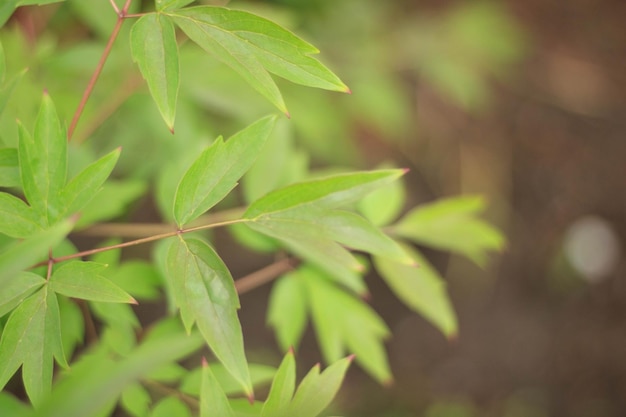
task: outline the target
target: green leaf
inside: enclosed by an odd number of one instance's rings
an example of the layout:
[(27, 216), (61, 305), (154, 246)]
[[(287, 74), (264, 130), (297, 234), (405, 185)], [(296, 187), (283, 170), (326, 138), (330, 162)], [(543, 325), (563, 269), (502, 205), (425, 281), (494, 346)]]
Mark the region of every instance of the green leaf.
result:
[(286, 350), (292, 347), (297, 349), (307, 324), (307, 315), (308, 299), (304, 282), (300, 279), (298, 269), (284, 275), (273, 284), (272, 291), (270, 296), (267, 317), (268, 324), (274, 328), (281, 349)]
[(285, 356), (274, 378), (266, 401), (263, 406), (261, 417), (285, 417), (289, 406), (295, 391), (296, 367), (293, 351), (289, 350)]
[(379, 188), (366, 196), (359, 202), (358, 208), (361, 213), (376, 226), (384, 226), (396, 219), (404, 207), (406, 199), (406, 192), (404, 184), (400, 181), (395, 181), (387, 186)]
[(302, 267), (301, 276), (306, 285), (312, 319), (324, 358), (328, 362), (334, 362), (343, 355), (346, 349), (356, 355), (358, 363), (371, 375), (380, 382), (387, 383), (392, 379), (383, 342), (390, 334), (388, 328), (379, 316), (363, 301), (358, 299), (336, 287), (317, 271), (308, 267)]
[(95, 417), (106, 407), (116, 400), (124, 389), (131, 384), (136, 382), (155, 368), (164, 364), (176, 361), (188, 355), (197, 349), (197, 337), (186, 337), (180, 333), (179, 337), (154, 339), (145, 342), (120, 361), (113, 361), (106, 350), (89, 355), (84, 355), (79, 362), (73, 364), (71, 373), (59, 383), (55, 387), (51, 395), (47, 397), (36, 411), (32, 417)]
[[(3, 83), (5, 79), (6, 75), (6, 62), (4, 49), (1, 42), (0, 43), (0, 83)], [(0, 108), (0, 112), (1, 114), (1, 110)]]
[(115, 218), (125, 213), (127, 206), (133, 201), (137, 199), (145, 193), (147, 186), (145, 182), (133, 180), (134, 181), (108, 181), (104, 183), (102, 188), (82, 210), (80, 219), (78, 221), (77, 228), (81, 228), (94, 223)]
[(39, 223), (39, 219), (34, 210), (20, 199), (10, 194), (6, 193), (0, 192), (0, 232), (12, 237), (18, 238), (22, 238), (30, 236), (37, 232), (43, 230)]
[(83, 343), (85, 339), (85, 324), (82, 311), (76, 303), (63, 296), (57, 296), (59, 307), (61, 326), (61, 338), (66, 358), (71, 358), (78, 345)]
[(414, 267), (403, 265), (388, 259), (375, 257), (374, 262), (377, 270), (398, 298), (413, 310), (422, 315), (439, 329), (448, 337), (454, 337), (457, 332), (457, 320), (448, 295), (445, 282), (438, 273), (419, 252), (405, 245), (405, 249), (418, 264)]
[(50, 283), (51, 289), (57, 293), (70, 297), (92, 301), (137, 304), (135, 299), (108, 279), (100, 274), (106, 269), (106, 265), (93, 262), (71, 261), (63, 264), (57, 269), (53, 273), (50, 279)]
[(177, 189), (174, 204), (174, 216), (179, 227), (193, 220), (208, 210), (220, 201), (236, 186), (237, 182), (253, 163), (264, 144), (272, 129), (275, 121), (275, 116), (269, 116), (259, 120), (233, 136), (225, 142), (219, 138), (208, 148), (204, 151), (185, 173)]
[(157, 300), (161, 295), (159, 289), (162, 285), (162, 281), (154, 265), (144, 261), (134, 260), (122, 263), (118, 269), (110, 276), (111, 281), (122, 289), (130, 294), (134, 297), (147, 300)]
[(0, 87), (0, 113), (1, 115), (12, 96), (12, 94), (15, 88), (27, 71), (26, 68), (12, 78), (11, 80)]
[(348, 367), (352, 361), (353, 357), (349, 356), (334, 363), (320, 374), (320, 369), (319, 365), (314, 366), (305, 377), (299, 385), (286, 415), (290, 416), (307, 417), (315, 417), (328, 406), (337, 393), (342, 382)]
[(177, 11), (173, 16), (176, 22), (190, 38), (208, 52), (214, 55), (237, 72), (256, 89), (282, 111), (286, 112), (285, 103), (268, 71), (295, 83), (313, 87), (345, 92), (350, 91), (335, 74), (310, 55), (320, 53), (316, 48), (273, 22), (247, 12), (207, 6), (189, 8)]
[(273, 191), (251, 204), (243, 217), (254, 220), (261, 216), (273, 214), (283, 211), (314, 205), (319, 208), (333, 209), (347, 206), (359, 200), (377, 188), (384, 186), (397, 179), (407, 171), (392, 169), (342, 174), (295, 184)]
[(157, 403), (150, 414), (150, 417), (191, 417), (191, 413), (189, 409), (186, 404), (179, 399), (175, 397), (170, 396), (164, 398)]
[(0, 286), (0, 317), (6, 314), (22, 303), (23, 300), (46, 283), (45, 279), (38, 275), (30, 272), (21, 272), (15, 279), (4, 285)]
[[(216, 363), (211, 363), (210, 367), (213, 375), (219, 383), (221, 388), (226, 395), (239, 395), (244, 393), (240, 383), (236, 380), (222, 364)], [(270, 382), (274, 376), (276, 369), (270, 366), (259, 364), (249, 364), (250, 376), (253, 387), (261, 386)], [(199, 396), (201, 391), (202, 367), (186, 372), (183, 382), (180, 385), (181, 392), (194, 396)]]
[(0, 27), (4, 25), (9, 19), (20, 2), (20, 0), (4, 0), (0, 5)]
[(2, 410), (5, 415), (13, 417), (24, 417), (29, 416), (31, 411), (27, 405), (19, 400), (11, 394), (4, 391), (0, 393), (0, 410)]
[[(13, 148), (0, 148), (0, 187), (17, 187), (21, 186), (19, 166), (17, 149)], [(2, 109), (0, 108), (0, 114)]]
[(63, 211), (63, 215), (73, 214), (80, 211), (97, 194), (104, 183), (111, 173), (120, 155), (121, 148), (118, 148), (88, 166), (71, 180), (67, 184), (63, 189), (61, 193), (61, 199), (65, 206)]
[(485, 265), (487, 258), (487, 251), (498, 250), (502, 249), (504, 245), (504, 237), (497, 229), (475, 216), (484, 209), (484, 200), (478, 196), (463, 196), (444, 199), (415, 208), (408, 213), (396, 224), (392, 228), (392, 232), (400, 236), (410, 239), (414, 242), (445, 250), (449, 250), (466, 256), (479, 265)]
[(32, 138), (20, 124), (18, 153), (23, 190), (28, 201), (38, 214), (47, 219), (47, 223), (51, 225), (58, 220), (64, 204), (60, 199), (60, 193), (65, 184), (67, 172), (67, 136), (62, 128), (53, 103), (48, 94), (44, 94), (42, 102), (35, 124), (35, 130)]
[(56, 295), (44, 286), (41, 290), (30, 296), (13, 311), (7, 322), (0, 341), (0, 388), (4, 387), (12, 375), (17, 371), (18, 367), (22, 364), (22, 376), (27, 395), (34, 405), (38, 405), (50, 390), (52, 384), (53, 362), (53, 356), (61, 366), (68, 367), (64, 354), (60, 336), (60, 323), (59, 312)]
[(179, 308), (184, 325), (189, 332), (194, 321), (214, 354), (244, 389), (247, 395), (252, 395), (252, 387), (244, 350), (241, 328), (236, 311), (240, 306), (239, 301), (230, 272), (213, 249), (203, 242), (195, 239), (186, 239), (178, 238), (172, 242), (167, 255), (167, 275), (171, 285), (176, 304)]
[(121, 395), (120, 403), (123, 409), (132, 416), (137, 417), (147, 417), (149, 412), (149, 407), (152, 401), (150, 395), (147, 390), (137, 383), (134, 383), (125, 388)]
[(143, 16), (133, 25), (130, 36), (131, 48), (133, 59), (138, 65), (143, 76), (147, 83), (153, 98), (161, 114), (169, 129), (173, 132), (177, 98), (179, 86), (179, 55), (174, 24), (169, 17), (160, 13), (152, 13)]
[(66, 220), (49, 229), (38, 233), (10, 247), (0, 254), (0, 286), (6, 285), (6, 281), (13, 279), (21, 271), (44, 259), (47, 259), (49, 250), (61, 242), (72, 229), (73, 225), (73, 220)]
[(155, 0), (155, 6), (158, 11), (163, 11), (176, 10), (182, 8), (187, 5), (193, 2), (195, 0)]
[(225, 394), (216, 378), (213, 375), (209, 367), (205, 362), (202, 369), (202, 379), (200, 397), (200, 417), (234, 417), (234, 413)]

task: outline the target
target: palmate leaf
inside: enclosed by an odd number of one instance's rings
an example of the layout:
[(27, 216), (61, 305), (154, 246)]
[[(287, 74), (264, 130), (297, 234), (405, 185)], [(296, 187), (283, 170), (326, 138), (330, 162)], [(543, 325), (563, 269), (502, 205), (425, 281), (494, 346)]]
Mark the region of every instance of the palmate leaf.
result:
[(20, 199), (8, 193), (0, 192), (0, 233), (16, 238), (22, 238), (30, 236), (38, 231), (42, 231), (42, 227), (36, 214), (33, 209)]
[(167, 255), (166, 272), (175, 302), (179, 309), (185, 327), (189, 332), (194, 323), (217, 358), (238, 382), (248, 396), (252, 396), (252, 386), (243, 344), (243, 336), (237, 314), (239, 301), (230, 272), (213, 249), (203, 242), (196, 239), (177, 238), (171, 243)]
[(190, 222), (208, 210), (220, 201), (236, 186), (237, 182), (253, 164), (259, 152), (273, 128), (275, 121), (275, 116), (268, 116), (261, 119), (234, 135), (225, 142), (220, 138), (202, 153), (186, 172), (177, 188), (174, 204), (174, 217), (179, 227)]
[(173, 132), (179, 83), (179, 59), (175, 28), (171, 20), (168, 16), (158, 13), (144, 15), (133, 25), (130, 36), (131, 48), (133, 59), (137, 63), (144, 78), (147, 82), (152, 96), (161, 114), (169, 129)]
[(63, 350), (60, 333), (60, 321), (58, 303), (54, 293), (45, 286), (21, 303), (11, 314), (4, 329), (0, 343), (0, 388), (5, 386), (9, 379), (22, 364), (22, 376), (27, 394), (33, 404), (37, 405), (50, 390), (52, 385), (53, 357), (61, 366), (68, 367)]
[(374, 257), (374, 263), (377, 270), (397, 297), (413, 310), (422, 315), (449, 338), (455, 337), (457, 332), (457, 320), (448, 295), (445, 282), (438, 273), (419, 252), (405, 245), (405, 250), (411, 255), (418, 266), (411, 266), (403, 265), (385, 258)]
[(15, 279), (4, 285), (0, 286), (0, 318), (19, 305), (24, 299), (45, 284), (45, 279), (38, 275), (33, 273), (23, 271)]
[(504, 237), (497, 229), (481, 219), (477, 218), (477, 214), (483, 211), (485, 203), (480, 196), (463, 196), (443, 199), (432, 203), (419, 206), (408, 213), (396, 224), (391, 227), (393, 233), (419, 243), (445, 250), (449, 250), (466, 256), (479, 265), (484, 265), (487, 259), (487, 251), (501, 250), (504, 245)]
[(258, 91), (283, 112), (288, 113), (279, 90), (268, 71), (296, 83), (313, 87), (346, 92), (350, 90), (333, 73), (311, 55), (320, 53), (316, 48), (275, 23), (250, 13), (218, 7), (202, 6), (183, 9), (170, 13), (175, 22), (193, 41), (237, 72)]

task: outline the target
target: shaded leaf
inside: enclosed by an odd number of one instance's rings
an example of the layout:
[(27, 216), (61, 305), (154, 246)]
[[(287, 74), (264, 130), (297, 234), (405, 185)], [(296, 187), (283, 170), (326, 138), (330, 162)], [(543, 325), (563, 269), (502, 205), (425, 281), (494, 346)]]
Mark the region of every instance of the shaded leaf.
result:
[(63, 189), (61, 193), (61, 199), (65, 206), (63, 211), (63, 215), (68, 215), (73, 214), (81, 210), (100, 190), (100, 189), (109, 176), (115, 166), (120, 154), (121, 148), (118, 148), (88, 166), (71, 180), (67, 184)]
[(71, 261), (63, 264), (54, 271), (50, 279), (50, 285), (52, 290), (60, 294), (70, 297), (93, 301), (120, 303), (130, 303), (137, 304), (136, 300), (127, 293), (101, 274), (107, 266), (93, 262)]
[(153, 98), (164, 120), (171, 131), (173, 131), (179, 85), (179, 57), (175, 29), (171, 19), (167, 16), (160, 13), (152, 13), (143, 16), (133, 25), (130, 36), (131, 48), (133, 59), (138, 65), (143, 76), (147, 83)]
[[(17, 187), (21, 186), (17, 148), (0, 148), (0, 187)], [(0, 105), (0, 114), (2, 109)]]
[(202, 379), (200, 397), (200, 417), (234, 417), (234, 413), (225, 394), (216, 378), (213, 375), (208, 365), (205, 363), (202, 368)]
[(0, 286), (0, 317), (5, 315), (19, 305), (27, 297), (46, 283), (44, 278), (36, 274), (29, 272), (21, 272), (15, 279), (8, 282), (7, 284)]
[(239, 301), (230, 272), (213, 249), (203, 242), (195, 239), (187, 239), (177, 238), (171, 243), (167, 256), (167, 274), (176, 304), (180, 310), (181, 317), (187, 330), (195, 323), (214, 354), (244, 389), (247, 395), (252, 395), (252, 387), (243, 345), (243, 338), (236, 310), (240, 307)]
[(77, 228), (81, 228), (94, 223), (115, 218), (125, 213), (126, 208), (129, 204), (143, 195), (147, 188), (147, 184), (141, 181), (132, 180), (130, 181), (108, 181), (103, 184), (102, 188), (81, 211), (81, 215), (77, 223)]
[(177, 189), (174, 204), (174, 217), (179, 227), (190, 222), (208, 210), (220, 201), (236, 186), (237, 182), (253, 163), (264, 144), (272, 129), (275, 121), (275, 116), (269, 116), (259, 120), (233, 136), (225, 142), (219, 138), (199, 156), (184, 175)]
[(0, 27), (4, 25), (9, 19), (20, 2), (20, 0), (5, 0), (0, 3)]
[(56, 295), (59, 305), (61, 327), (61, 338), (66, 358), (71, 358), (77, 346), (83, 343), (85, 339), (85, 324), (82, 312), (76, 303), (71, 301), (65, 297)]
[(448, 295), (445, 282), (438, 273), (419, 252), (405, 245), (405, 249), (415, 260), (418, 266), (414, 267), (400, 264), (391, 260), (375, 257), (374, 262), (377, 270), (398, 298), (413, 310), (422, 315), (439, 329), (448, 337), (454, 337), (457, 332), (457, 320)]
[(172, 396), (168, 396), (159, 401), (154, 407), (151, 413), (150, 412), (150, 417), (191, 417), (191, 413), (187, 405), (177, 398)]
[[(216, 363), (211, 363), (210, 366), (212, 374), (219, 383), (221, 388), (226, 395), (239, 395), (244, 393), (240, 383), (234, 379), (227, 369), (222, 364)], [(267, 365), (257, 364), (249, 364), (250, 376), (253, 387), (257, 387), (271, 382), (276, 370), (275, 368)], [(198, 368), (186, 373), (183, 381), (180, 386), (180, 390), (188, 395), (199, 396), (200, 392), (202, 368)]]
[(443, 199), (432, 203), (419, 206), (408, 213), (396, 224), (392, 228), (393, 233), (419, 243), (445, 250), (449, 250), (466, 256), (479, 265), (485, 265), (488, 251), (503, 249), (504, 237), (496, 228), (475, 216), (484, 209), (484, 200), (478, 196), (464, 196)]
[(16, 417), (25, 417), (29, 415), (31, 410), (27, 405), (19, 400), (8, 392), (2, 391), (0, 394), (0, 408), (7, 416)]
[(39, 223), (39, 218), (32, 208), (27, 205), (24, 201), (8, 193), (0, 192), (0, 232), (12, 237), (21, 238), (32, 236), (35, 232), (43, 230)]
[(399, 180), (377, 189), (367, 195), (359, 202), (358, 207), (359, 211), (373, 224), (377, 226), (384, 226), (396, 219), (401, 212), (405, 204), (406, 198), (406, 191), (403, 182)]
[(38, 405), (50, 390), (52, 385), (53, 357), (64, 367), (68, 367), (64, 354), (60, 337), (60, 323), (59, 312), (56, 295), (45, 287), (32, 295), (19, 305), (12, 313), (7, 322), (0, 341), (0, 387), (4, 387), (12, 375), (17, 371), (18, 367), (22, 364), (22, 377), (27, 394), (33, 404)]
[(286, 350), (292, 347), (297, 349), (298, 346), (307, 324), (307, 306), (308, 299), (303, 281), (299, 276), (298, 270), (286, 274), (280, 278), (273, 284), (270, 296), (267, 317), (268, 324), (274, 328), (281, 349)]
[(176, 10), (181, 8), (193, 2), (195, 0), (155, 0), (155, 5), (157, 10), (161, 11)]
[(293, 351), (289, 350), (285, 356), (274, 378), (267, 398), (262, 408), (261, 417), (285, 417), (295, 391), (296, 367)]
[(127, 386), (121, 394), (120, 404), (124, 410), (134, 417), (144, 417), (148, 415), (149, 411), (149, 407), (152, 401), (150, 395), (147, 390), (137, 383), (135, 383)]

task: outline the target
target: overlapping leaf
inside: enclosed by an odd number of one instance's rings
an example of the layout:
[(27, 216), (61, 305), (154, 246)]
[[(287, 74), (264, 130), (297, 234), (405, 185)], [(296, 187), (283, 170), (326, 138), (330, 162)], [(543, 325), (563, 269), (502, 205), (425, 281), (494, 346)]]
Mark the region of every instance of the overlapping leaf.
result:
[(253, 163), (271, 131), (275, 121), (275, 116), (269, 116), (259, 120), (233, 136), (225, 142), (220, 138), (202, 153), (187, 171), (183, 177), (177, 189), (174, 204), (174, 217), (179, 227), (193, 220), (208, 210), (220, 201), (236, 186), (237, 182)]
[(296, 366), (293, 351), (289, 350), (283, 359), (279, 368), (275, 375), (267, 398), (263, 406), (261, 417), (281, 417), (285, 416), (295, 391), (296, 385)]
[(4, 386), (21, 365), (22, 369), (22, 378), (28, 395), (33, 404), (39, 404), (44, 396), (50, 391), (52, 383), (53, 357), (64, 367), (68, 366), (62, 349), (59, 310), (56, 295), (45, 286), (29, 297), (13, 311), (6, 324), (0, 342), (0, 388)]
[(466, 256), (481, 266), (486, 262), (487, 252), (493, 250), (500, 250), (504, 244), (504, 238), (500, 232), (488, 223), (475, 216), (484, 209), (484, 202), (482, 198), (477, 196), (465, 196), (444, 199), (415, 208), (402, 218), (397, 224), (392, 227), (393, 232), (408, 239), (437, 248), (452, 251)]
[(160, 13), (154, 13), (143, 16), (134, 24), (130, 35), (131, 49), (134, 61), (137, 63), (164, 120), (171, 131), (173, 132), (179, 83), (179, 57), (174, 24), (169, 17)]
[(9, 236), (17, 238), (22, 238), (30, 236), (43, 229), (39, 218), (33, 209), (22, 200), (8, 193), (0, 192), (0, 232)]
[(299, 344), (307, 323), (308, 301), (305, 284), (298, 276), (299, 271), (293, 271), (283, 276), (274, 283), (270, 297), (267, 315), (267, 323), (274, 328), (280, 346), (284, 351), (291, 347), (296, 348)]
[(316, 48), (273, 22), (250, 13), (218, 7), (203, 6), (182, 9), (171, 13), (176, 24), (197, 44), (237, 72), (258, 91), (283, 112), (288, 113), (281, 94), (269, 73), (273, 73), (296, 83), (308, 86), (346, 92), (350, 91), (333, 73), (311, 55), (320, 53)]
[(374, 258), (376, 269), (392, 290), (397, 297), (413, 310), (422, 315), (437, 327), (448, 337), (454, 337), (457, 332), (457, 320), (448, 295), (445, 283), (438, 273), (419, 252), (405, 245), (405, 250), (413, 257), (418, 266), (411, 266), (403, 265), (392, 260), (378, 257)]
[(167, 274), (175, 302), (179, 309), (185, 327), (189, 331), (195, 323), (215, 355), (231, 374), (241, 385), (248, 396), (252, 395), (252, 386), (244, 350), (241, 328), (237, 315), (239, 301), (230, 272), (215, 252), (204, 242), (194, 239), (186, 239), (178, 238), (171, 243), (167, 256)]
[(15, 279), (10, 281), (6, 284), (0, 286), (0, 317), (3, 316), (12, 310), (22, 302), (28, 296), (45, 284), (45, 279), (38, 275), (30, 272), (21, 272)]
[(234, 417), (235, 415), (224, 392), (219, 383), (211, 371), (208, 365), (205, 363), (202, 369), (202, 379), (200, 397), (200, 417)]
[[(18, 156), (17, 149), (11, 148), (0, 148), (0, 187), (18, 187), (21, 185), (19, 169)], [(1, 114), (1, 107), (0, 112)]]

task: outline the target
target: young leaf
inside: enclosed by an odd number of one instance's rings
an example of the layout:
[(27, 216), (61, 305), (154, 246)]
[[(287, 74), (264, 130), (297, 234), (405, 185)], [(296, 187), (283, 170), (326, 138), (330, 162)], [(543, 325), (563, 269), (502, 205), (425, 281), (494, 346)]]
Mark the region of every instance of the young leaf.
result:
[(267, 323), (274, 328), (281, 349), (286, 350), (291, 347), (296, 348), (299, 344), (307, 323), (307, 315), (308, 299), (303, 281), (299, 276), (299, 269), (286, 274), (280, 278), (274, 283), (269, 300), (269, 305), (267, 315)]
[(205, 362), (202, 369), (202, 379), (200, 397), (200, 417), (235, 417), (232, 409), (226, 396), (217, 380), (213, 375), (209, 367)]
[(62, 128), (53, 103), (47, 92), (43, 97), (42, 103), (35, 124), (35, 130), (32, 138), (20, 124), (18, 153), (23, 190), (28, 201), (38, 214), (47, 219), (47, 224), (53, 224), (59, 217), (63, 204), (60, 200), (60, 193), (65, 184), (67, 172), (67, 138)]
[(167, 16), (160, 13), (152, 13), (143, 16), (133, 25), (130, 36), (131, 48), (133, 59), (137, 63), (144, 78), (147, 82), (152, 96), (161, 114), (169, 129), (173, 132), (177, 98), (179, 86), (179, 57), (175, 29), (171, 19)]
[(345, 92), (349, 92), (347, 86), (334, 74), (322, 64), (311, 56), (320, 52), (316, 48), (273, 22), (246, 12), (216, 7), (194, 7), (177, 11), (173, 16), (176, 22), (190, 38), (208, 52), (213, 54), (224, 63), (230, 66), (255, 88), (282, 111), (287, 112), (282, 97), (268, 71), (296, 83), (313, 87)]
[(486, 252), (492, 250), (501, 250), (504, 244), (504, 238), (500, 232), (491, 225), (480, 219), (476, 218), (476, 214), (484, 209), (484, 200), (478, 196), (464, 196), (444, 199), (428, 204), (417, 207), (408, 213), (396, 224), (392, 228), (392, 232), (413, 241), (440, 249), (449, 250), (466, 256), (479, 265), (484, 265), (487, 258)]
[(336, 394), (342, 382), (348, 367), (352, 361), (353, 357), (349, 356), (334, 363), (320, 374), (318, 365), (312, 368), (299, 385), (286, 415), (288, 416), (309, 417), (315, 417), (328, 406)]
[(375, 189), (386, 185), (395, 180), (405, 173), (405, 170), (392, 169), (342, 174), (295, 184), (273, 191), (251, 204), (243, 217), (253, 220), (260, 216), (273, 214), (283, 211), (313, 205), (319, 208), (330, 209), (344, 207), (359, 200)]
[(203, 242), (195, 239), (186, 239), (178, 238), (171, 243), (167, 256), (167, 276), (173, 291), (175, 301), (180, 310), (182, 320), (188, 332), (195, 322), (214, 354), (244, 389), (247, 395), (252, 395), (252, 387), (243, 345), (243, 338), (239, 321), (236, 312), (239, 307), (239, 301), (230, 272), (213, 249)]
[(42, 231), (38, 216), (33, 212), (35, 211), (20, 199), (8, 193), (0, 192), (0, 232), (12, 237), (18, 238), (22, 238), (30, 236), (38, 231)]
[(379, 188), (366, 196), (359, 202), (358, 207), (359, 211), (373, 224), (377, 226), (383, 226), (388, 224), (397, 218), (400, 214), (405, 204), (406, 198), (406, 190), (402, 181), (395, 181), (387, 186)]
[(19, 305), (26, 298), (35, 291), (45, 284), (45, 279), (38, 275), (30, 272), (21, 272), (15, 279), (4, 285), (0, 286), (0, 318)]
[(70, 215), (78, 212), (99, 192), (101, 187), (109, 176), (113, 169), (119, 157), (121, 149), (118, 148), (88, 166), (71, 180), (67, 184), (63, 189), (61, 193), (61, 199), (65, 206), (62, 215)]
[(225, 142), (219, 139), (203, 152), (184, 175), (177, 189), (174, 204), (174, 216), (179, 227), (193, 220), (208, 210), (220, 201), (236, 186), (237, 182), (253, 163), (264, 144), (272, 129), (275, 121), (275, 116), (269, 116), (259, 120), (233, 136)]
[(375, 257), (374, 262), (377, 270), (398, 298), (413, 310), (422, 315), (439, 329), (448, 337), (454, 337), (457, 332), (457, 320), (447, 292), (445, 283), (438, 273), (419, 252), (405, 245), (405, 250), (410, 254), (418, 265), (414, 267), (400, 264), (389, 259)]
[(295, 390), (296, 366), (293, 351), (289, 350), (285, 356), (273, 380), (267, 399), (264, 404), (260, 417), (285, 417)]
[(0, 388), (4, 387), (12, 375), (17, 371), (18, 367), (22, 364), (22, 376), (27, 394), (33, 404), (37, 405), (50, 390), (52, 384), (53, 356), (63, 367), (68, 367), (64, 354), (60, 337), (60, 319), (56, 295), (45, 287), (32, 295), (17, 307), (12, 313), (7, 322), (0, 341)]
[[(13, 148), (0, 148), (0, 187), (17, 187), (21, 186), (18, 157), (17, 149)], [(0, 106), (0, 115), (2, 111)]]
[(5, 285), (7, 280), (14, 279), (16, 274), (48, 256), (48, 251), (62, 241), (68, 233), (72, 230), (73, 224), (73, 220), (66, 220), (49, 229), (35, 234), (19, 243), (10, 247), (4, 252), (0, 254), (0, 286)]
[(336, 287), (317, 271), (306, 266), (302, 270), (302, 277), (306, 285), (312, 319), (322, 351), (327, 362), (333, 362), (343, 355), (346, 349), (357, 356), (357, 362), (378, 381), (385, 383), (391, 381), (391, 375), (382, 341), (389, 336), (389, 330), (380, 317), (363, 301), (358, 299)]
[(107, 266), (93, 262), (73, 261), (61, 265), (58, 269), (55, 270), (50, 279), (50, 283), (51, 289), (57, 293), (70, 297), (93, 301), (120, 303), (137, 303), (135, 299), (101, 274)]

